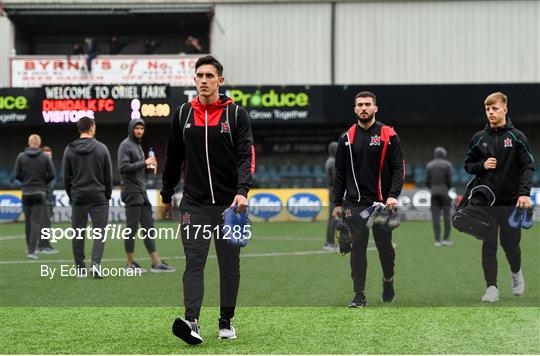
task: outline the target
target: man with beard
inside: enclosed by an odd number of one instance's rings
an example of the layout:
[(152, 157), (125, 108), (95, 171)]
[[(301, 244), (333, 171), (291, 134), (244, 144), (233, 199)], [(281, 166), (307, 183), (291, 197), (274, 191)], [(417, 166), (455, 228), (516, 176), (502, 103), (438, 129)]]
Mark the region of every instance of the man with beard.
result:
[(121, 198), (125, 205), (126, 219), (126, 227), (130, 229), (129, 234), (124, 241), (125, 250), (127, 259), (126, 269), (136, 272), (145, 273), (148, 271), (134, 260), (135, 237), (137, 234), (139, 222), (144, 230), (142, 235), (144, 244), (151, 258), (152, 263), (150, 271), (155, 273), (170, 272), (175, 272), (175, 269), (169, 266), (161, 260), (157, 252), (154, 239), (149, 238), (148, 234), (154, 227), (154, 223), (152, 215), (152, 207), (148, 199), (146, 191), (146, 178), (148, 169), (152, 169), (154, 175), (157, 170), (157, 161), (155, 157), (145, 157), (141, 144), (145, 131), (145, 122), (141, 119), (132, 119), (128, 125), (128, 137), (123, 140), (118, 149), (118, 169), (122, 176), (122, 185)]
[[(375, 94), (364, 90), (356, 95), (354, 101), (354, 111), (357, 117), (357, 123), (339, 137), (335, 166), (336, 173), (334, 189), (334, 200), (333, 219), (343, 216), (350, 231), (352, 242), (352, 249), (350, 261), (355, 297), (348, 306), (354, 308), (367, 306), (365, 291), (369, 229), (366, 225), (366, 221), (359, 214), (375, 202), (384, 203), (393, 214), (397, 213), (397, 199), (401, 192), (404, 178), (404, 165), (402, 149), (399, 138), (393, 129), (376, 120), (375, 115), (378, 110)], [(381, 225), (373, 225), (373, 233), (383, 272), (383, 283), (382, 303), (391, 303), (396, 295), (393, 286), (395, 252), (392, 243), (392, 231)]]

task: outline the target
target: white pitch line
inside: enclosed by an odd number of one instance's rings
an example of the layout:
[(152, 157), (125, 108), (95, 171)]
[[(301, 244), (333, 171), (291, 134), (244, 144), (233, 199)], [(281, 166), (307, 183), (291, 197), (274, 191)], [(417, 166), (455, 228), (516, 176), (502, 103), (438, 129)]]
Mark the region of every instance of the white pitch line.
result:
[[(282, 252), (256, 253), (247, 253), (239, 255), (242, 258), (269, 257), (292, 256), (305, 256), (309, 255), (332, 254), (337, 254), (336, 252), (323, 250), (314, 250), (310, 251)], [(24, 260), (4, 261), (0, 261), (0, 265), (23, 264), (40, 264), (53, 263), (72, 263), (73, 259), (64, 259), (60, 260)], [(101, 260), (104, 262), (120, 262), (125, 261), (125, 258), (106, 258)], [(184, 260), (186, 256), (170, 256), (168, 257), (160, 257), (164, 260)], [(150, 260), (150, 257), (140, 257), (136, 260)], [(366, 251), (372, 251), (376, 250), (376, 247), (368, 247)], [(218, 257), (215, 255), (209, 255), (208, 258), (213, 259)], [(394, 242), (393, 244), (394, 248), (397, 246)]]
[[(281, 236), (277, 237), (269, 236), (258, 236), (253, 239), (268, 241), (320, 241), (324, 242), (326, 237), (307, 237)], [(21, 239), (25, 238), (25, 235), (14, 235), (12, 236), (6, 236), (0, 237), (0, 241), (5, 241), (12, 240)], [(110, 239), (106, 241), (113, 241), (113, 239)], [(171, 240), (170, 238), (165, 240)]]
[(14, 235), (10, 236), (4, 236), (0, 237), (0, 241), (10, 240), (21, 239), (25, 238), (25, 235)]

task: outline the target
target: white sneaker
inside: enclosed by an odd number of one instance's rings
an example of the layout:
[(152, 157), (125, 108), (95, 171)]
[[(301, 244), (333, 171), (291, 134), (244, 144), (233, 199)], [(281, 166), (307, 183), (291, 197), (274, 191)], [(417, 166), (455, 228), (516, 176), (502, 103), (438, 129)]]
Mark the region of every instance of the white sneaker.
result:
[(228, 340), (237, 338), (236, 332), (234, 327), (232, 324), (231, 320), (224, 319), (220, 319), (219, 322), (219, 339), (228, 339)]
[(454, 242), (450, 240), (444, 240), (443, 239), (442, 244), (446, 246), (450, 246), (454, 245)]
[(436, 241), (434, 244), (435, 247), (441, 247), (442, 245), (443, 244), (439, 241)]
[(50, 255), (54, 254), (58, 254), (59, 252), (60, 251), (51, 247), (46, 247), (39, 250), (38, 249), (38, 253)]
[(511, 276), (511, 281), (512, 291), (515, 296), (521, 296), (524, 292), (525, 286), (525, 282), (523, 276), (522, 270), (521, 269), (516, 273), (514, 273), (510, 272)]
[(30, 259), (34, 260), (38, 259), (38, 257), (36, 253), (27, 253), (27, 258)]
[(330, 243), (325, 243), (323, 247), (323, 250), (335, 252), (336, 250), (336, 246), (334, 244)]
[(491, 286), (487, 288), (485, 293), (482, 298), (482, 302), (491, 302), (491, 303), (495, 302), (499, 300), (499, 291), (496, 286)]
[(87, 278), (88, 275), (87, 270), (86, 268), (77, 268), (77, 271), (76, 278), (82, 279), (83, 278)]

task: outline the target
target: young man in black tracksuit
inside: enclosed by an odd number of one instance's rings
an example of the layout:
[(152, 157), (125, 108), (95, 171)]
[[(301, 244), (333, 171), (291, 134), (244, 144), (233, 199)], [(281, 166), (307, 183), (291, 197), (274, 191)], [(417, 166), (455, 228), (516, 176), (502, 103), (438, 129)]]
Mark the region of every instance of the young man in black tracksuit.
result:
[[(452, 200), (449, 195), (449, 189), (453, 186), (452, 169), (452, 164), (446, 159), (447, 151), (442, 147), (436, 147), (434, 151), (434, 159), (429, 162), (426, 166), (426, 184), (431, 193), (430, 205), (432, 216), (432, 220), (435, 238), (434, 246), (439, 247), (443, 245), (448, 246), (453, 245), (453, 242), (449, 239), (451, 230), (450, 211)], [(441, 229), (440, 218), (442, 212), (444, 223), (444, 232), (442, 242), (441, 241)]]
[(223, 339), (237, 338), (231, 320), (234, 315), (239, 285), (240, 248), (231, 246), (222, 237), (221, 226), (223, 222), (222, 213), (227, 207), (236, 205), (240, 212), (247, 208), (247, 194), (252, 184), (255, 165), (255, 155), (249, 117), (244, 109), (232, 103), (231, 99), (218, 93), (219, 88), (223, 81), (221, 64), (211, 55), (199, 59), (196, 63), (195, 83), (199, 94), (194, 100), (181, 106), (173, 114), (167, 150), (167, 158), (163, 175), (163, 187), (161, 193), (163, 200), (163, 209), (166, 217), (171, 208), (171, 199), (182, 172), (184, 185), (183, 197), (180, 206), (182, 230), (182, 240), (186, 257), (186, 267), (183, 277), (185, 320), (177, 318), (173, 325), (173, 333), (189, 344), (202, 343), (198, 323), (204, 289), (204, 270), (212, 234), (214, 239), (220, 273), (220, 302), (219, 337)]
[[(397, 199), (401, 192), (404, 176), (404, 164), (402, 150), (399, 138), (392, 128), (375, 120), (377, 110), (375, 94), (368, 92), (361, 92), (356, 95), (354, 108), (358, 121), (346, 132), (340, 136), (335, 163), (336, 174), (334, 190), (334, 203), (333, 218), (343, 217), (352, 235), (352, 249), (350, 261), (355, 296), (349, 307), (365, 307), (367, 303), (365, 295), (365, 285), (367, 265), (367, 250), (369, 231), (364, 220), (358, 215), (375, 202), (385, 203), (388, 208), (393, 210), (397, 209)], [(381, 225), (373, 225), (373, 233), (383, 272), (383, 285), (382, 302), (393, 302), (395, 294), (393, 284), (395, 252), (392, 243), (392, 232)]]
[(520, 248), (521, 230), (509, 226), (508, 219), (514, 207), (528, 208), (532, 205), (530, 195), (534, 172), (534, 161), (527, 138), (521, 131), (517, 130), (507, 116), (507, 98), (503, 93), (497, 92), (488, 96), (484, 103), (488, 123), (484, 130), (475, 133), (471, 140), (465, 160), (465, 168), (467, 172), (476, 176), (474, 180), (468, 185), (468, 190), (475, 186), (486, 185), (492, 190), (495, 196), (495, 204), (491, 207), (486, 207), (494, 218), (490, 233), (482, 245), (482, 265), (487, 288), (482, 300), (486, 302), (494, 302), (499, 300), (499, 291), (497, 287), (497, 235), (499, 235), (500, 242), (510, 266), (512, 289), (514, 295), (519, 296), (523, 294), (525, 288), (525, 284), (521, 268), (521, 252)]
[[(90, 215), (93, 228), (101, 230), (101, 238), (94, 236), (91, 260), (92, 266), (92, 275), (97, 279), (101, 279), (100, 266), (105, 244), (104, 236), (106, 227), (108, 222), (109, 202), (112, 192), (112, 165), (109, 150), (105, 145), (95, 139), (96, 127), (94, 120), (84, 116), (77, 123), (77, 128), (80, 134), (79, 138), (69, 144), (65, 149), (63, 158), (64, 180), (64, 185), (72, 207), (72, 229), (85, 229)], [(85, 261), (85, 247), (84, 232), (76, 236), (81, 238), (74, 238), (72, 242), (75, 264), (78, 270), (77, 277), (84, 279), (87, 275)]]
[[(128, 137), (121, 142), (118, 149), (118, 169), (122, 176), (122, 182), (121, 199), (125, 205), (126, 221), (126, 227), (130, 229), (127, 238), (123, 241), (127, 258), (126, 269), (139, 273), (147, 273), (145, 269), (134, 260), (135, 236), (142, 237), (145, 246), (151, 258), (151, 272), (157, 273), (177, 271), (161, 260), (156, 249), (156, 243), (149, 235), (149, 231), (154, 228), (154, 222), (152, 214), (152, 207), (147, 197), (146, 186), (147, 169), (152, 169), (153, 173), (157, 172), (157, 162), (155, 157), (145, 157), (141, 144), (145, 131), (145, 122), (141, 119), (132, 119), (128, 125)], [(139, 222), (144, 230), (138, 230)]]
[(37, 259), (36, 250), (42, 234), (41, 228), (47, 228), (46, 216), (48, 208), (47, 199), (47, 185), (55, 178), (55, 170), (51, 160), (40, 148), (41, 142), (40, 136), (33, 134), (28, 137), (28, 147), (17, 156), (15, 164), (15, 178), (22, 182), (22, 197), (23, 209), (25, 216), (25, 229), (27, 248), (27, 258), (32, 259)]

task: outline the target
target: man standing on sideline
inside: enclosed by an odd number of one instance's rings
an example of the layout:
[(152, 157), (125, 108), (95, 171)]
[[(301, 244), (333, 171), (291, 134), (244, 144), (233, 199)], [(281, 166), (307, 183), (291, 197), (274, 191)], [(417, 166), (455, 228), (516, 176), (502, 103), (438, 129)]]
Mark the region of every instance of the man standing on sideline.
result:
[(162, 189), (164, 216), (170, 214), (172, 195), (182, 172), (184, 185), (183, 197), (180, 206), (182, 229), (182, 241), (186, 258), (186, 267), (183, 277), (185, 320), (177, 318), (173, 325), (173, 334), (190, 344), (202, 343), (198, 321), (203, 298), (204, 284), (204, 269), (210, 244), (210, 239), (213, 234), (220, 274), (220, 318), (218, 322), (219, 339), (236, 339), (236, 332), (231, 321), (235, 311), (240, 279), (240, 248), (229, 245), (221, 231), (223, 220), (222, 213), (226, 208), (235, 206), (238, 211), (246, 210), (248, 203), (247, 194), (252, 184), (255, 165), (255, 154), (249, 117), (245, 109), (234, 104), (230, 98), (219, 93), (219, 87), (224, 83), (223, 66), (212, 55), (198, 58), (195, 67), (196, 71), (194, 79), (198, 94), (196, 98), (178, 108), (172, 117)]
[(28, 139), (28, 147), (17, 156), (15, 164), (15, 178), (22, 182), (22, 199), (23, 211), (25, 215), (25, 231), (27, 247), (27, 259), (37, 259), (36, 250), (38, 242), (41, 237), (41, 229), (46, 226), (44, 219), (48, 206), (46, 200), (47, 185), (55, 178), (55, 170), (51, 160), (40, 148), (41, 144), (41, 138), (36, 134), (31, 134)]
[(495, 202), (491, 212), (494, 217), (494, 223), (487, 238), (483, 241), (482, 250), (482, 265), (487, 288), (482, 298), (483, 302), (495, 302), (499, 300), (499, 290), (497, 284), (497, 259), (498, 235), (510, 267), (512, 292), (516, 296), (520, 296), (524, 293), (525, 285), (523, 274), (521, 268), (521, 252), (520, 248), (521, 230), (513, 228), (508, 224), (508, 219), (515, 207), (528, 208), (532, 206), (530, 196), (534, 172), (534, 161), (527, 138), (524, 133), (516, 129), (507, 115), (507, 96), (499, 91), (488, 95), (484, 102), (485, 110), (488, 122), (484, 130), (476, 132), (471, 139), (468, 151), (465, 158), (465, 171), (476, 176), (471, 186), (486, 185), (494, 192)]
[[(449, 238), (451, 229), (450, 210), (452, 201), (449, 195), (449, 189), (453, 186), (452, 171), (452, 164), (446, 159), (447, 153), (443, 147), (437, 147), (434, 151), (434, 159), (429, 162), (426, 167), (426, 183), (431, 192), (431, 206), (432, 220), (435, 237), (435, 241), (434, 246), (439, 247), (443, 245), (450, 246), (454, 244)], [(440, 216), (442, 212), (444, 223), (444, 233), (442, 243), (441, 238)]]
[[(47, 209), (44, 209), (44, 228), (51, 228), (51, 225), (53, 213), (54, 201), (53, 190), (54, 180), (47, 184), (46, 199)], [(43, 254), (56, 254), (60, 252), (51, 246), (50, 239), (40, 238), (37, 247), (36, 252)], [(52, 149), (48, 146), (43, 146), (42, 151), (50, 158), (52, 163)]]
[[(349, 306), (354, 308), (367, 306), (365, 291), (367, 264), (367, 251), (369, 232), (365, 219), (360, 217), (360, 213), (375, 202), (385, 203), (387, 208), (397, 213), (397, 199), (401, 192), (404, 179), (404, 162), (400, 140), (394, 129), (376, 120), (375, 115), (378, 110), (375, 94), (364, 90), (356, 95), (354, 101), (354, 110), (358, 121), (347, 131), (340, 136), (336, 156), (336, 177), (335, 181), (333, 219), (343, 216), (350, 231), (352, 240), (352, 249), (350, 261), (355, 296)], [(392, 243), (392, 231), (384, 228), (383, 225), (373, 225), (373, 233), (383, 272), (383, 282), (382, 303), (391, 303), (396, 295), (393, 286), (395, 252)]]
[(334, 235), (335, 225), (335, 221), (332, 217), (332, 213), (334, 208), (333, 199), (333, 193), (335, 177), (335, 159), (338, 143), (336, 142), (331, 142), (328, 147), (328, 151), (329, 155), (325, 163), (325, 171), (328, 185), (329, 189), (329, 218), (327, 224), (326, 242), (323, 247), (324, 250), (334, 251), (336, 247), (335, 248)]
[(176, 270), (161, 260), (156, 250), (156, 244), (154, 239), (148, 237), (148, 231), (154, 228), (154, 223), (152, 215), (152, 207), (148, 199), (146, 191), (146, 178), (147, 170), (151, 169), (153, 173), (157, 172), (157, 161), (155, 157), (148, 157), (146, 160), (141, 144), (145, 131), (145, 122), (141, 119), (132, 119), (128, 125), (128, 137), (123, 140), (118, 149), (118, 169), (122, 176), (122, 185), (121, 198), (125, 205), (126, 219), (126, 227), (130, 229), (130, 233), (127, 239), (124, 240), (125, 251), (127, 256), (127, 263), (125, 268), (142, 273), (148, 272), (134, 260), (134, 255), (135, 237), (140, 223), (145, 232), (143, 241), (152, 261), (151, 272), (173, 272)]
[[(101, 230), (101, 239), (94, 234), (93, 239), (92, 260), (92, 273), (95, 279), (101, 279), (99, 268), (104, 250), (104, 238), (105, 230), (108, 220), (109, 202), (112, 191), (112, 165), (109, 151), (105, 145), (95, 139), (96, 127), (94, 120), (85, 116), (77, 122), (77, 128), (80, 134), (80, 138), (72, 142), (66, 147), (63, 158), (64, 176), (64, 185), (72, 207), (72, 227), (76, 230), (86, 228), (89, 214), (93, 228)], [(86, 278), (86, 271), (84, 247), (85, 232), (77, 234), (73, 241), (73, 249), (75, 264), (78, 270), (78, 277)]]

